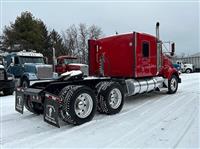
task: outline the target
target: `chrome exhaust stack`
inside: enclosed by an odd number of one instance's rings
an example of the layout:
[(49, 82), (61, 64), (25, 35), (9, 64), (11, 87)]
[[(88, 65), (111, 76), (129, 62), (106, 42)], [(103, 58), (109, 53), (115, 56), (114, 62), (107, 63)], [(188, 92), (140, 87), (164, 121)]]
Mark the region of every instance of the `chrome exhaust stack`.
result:
[(160, 25), (158, 21), (156, 24), (156, 37), (158, 40), (159, 41), (160, 40), (159, 29), (159, 25)]
[(159, 28), (160, 24), (158, 21), (156, 24), (156, 31), (157, 45), (157, 74), (160, 70), (162, 65), (162, 58), (161, 60), (162, 56), (161, 57), (162, 50), (162, 42), (160, 41), (160, 37)]

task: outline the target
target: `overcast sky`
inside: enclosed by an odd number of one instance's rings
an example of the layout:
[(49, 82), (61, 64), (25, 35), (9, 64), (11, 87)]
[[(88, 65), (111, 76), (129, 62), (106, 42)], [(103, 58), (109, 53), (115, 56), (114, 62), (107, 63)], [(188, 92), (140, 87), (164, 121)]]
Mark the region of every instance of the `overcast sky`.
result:
[[(183, 53), (190, 54), (196, 53), (200, 51), (199, 44), (200, 40), (199, 36), (200, 32), (199, 28), (200, 26), (200, 12), (199, 8), (200, 2), (196, 1), (178, 1), (174, 2), (164, 1), (161, 2), (157, 1), (150, 2), (144, 1), (137, 1), (133, 2), (127, 1), (118, 1), (102, 2), (96, 1), (92, 2), (86, 1), (73, 1), (69, 2), (63, 1), (38, 1), (40, 2), (25, 0), (27, 1), (18, 0), (14, 1), (8, 0), (1, 0), (1, 27), (3, 28), (8, 25), (15, 20), (17, 16), (20, 16), (21, 12), (26, 11), (30, 11), (36, 18), (40, 18), (47, 26), (49, 30), (54, 28), (59, 32), (64, 31), (68, 27), (73, 24), (77, 25), (80, 23), (85, 23), (89, 25), (95, 24), (101, 27), (105, 35), (110, 35), (115, 34), (116, 30), (119, 33), (130, 32), (135, 31), (148, 33), (155, 34), (155, 25), (156, 21), (160, 21), (160, 35), (162, 40), (167, 41), (171, 40), (176, 42), (176, 53), (179, 54)], [(2, 28), (1, 31), (2, 34)]]

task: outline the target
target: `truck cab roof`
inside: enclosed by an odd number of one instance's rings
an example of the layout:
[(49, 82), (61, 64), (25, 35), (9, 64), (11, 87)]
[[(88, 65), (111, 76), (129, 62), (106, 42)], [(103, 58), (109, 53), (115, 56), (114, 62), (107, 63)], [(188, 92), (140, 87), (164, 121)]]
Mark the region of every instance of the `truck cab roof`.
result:
[(150, 37), (153, 38), (151, 37), (155, 38), (156, 38), (156, 37), (150, 34), (137, 32), (128, 32), (130, 33), (125, 33), (113, 35), (108, 36), (103, 38), (97, 39), (97, 41), (103, 41), (115, 38), (117, 38), (124, 37), (122, 38), (126, 37), (129, 37), (133, 35), (133, 33), (137, 33), (141, 35)]

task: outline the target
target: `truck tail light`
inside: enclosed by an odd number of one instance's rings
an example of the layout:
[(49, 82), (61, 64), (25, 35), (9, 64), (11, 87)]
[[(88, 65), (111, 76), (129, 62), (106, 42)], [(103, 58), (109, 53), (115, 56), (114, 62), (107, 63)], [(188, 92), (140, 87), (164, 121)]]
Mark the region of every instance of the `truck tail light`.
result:
[(57, 101), (58, 103), (62, 103), (64, 101), (62, 99), (56, 96), (54, 96), (50, 94), (46, 93), (48, 94), (45, 94), (46, 98), (50, 99), (51, 100)]

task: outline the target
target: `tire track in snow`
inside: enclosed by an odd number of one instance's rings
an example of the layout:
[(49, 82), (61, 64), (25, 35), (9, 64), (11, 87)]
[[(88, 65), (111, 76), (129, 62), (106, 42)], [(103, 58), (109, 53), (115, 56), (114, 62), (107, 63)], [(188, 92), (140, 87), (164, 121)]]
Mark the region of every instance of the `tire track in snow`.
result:
[[(93, 124), (97, 122), (99, 123), (97, 123), (97, 127), (100, 127), (95, 129), (102, 129), (100, 128), (104, 129), (106, 126), (110, 126), (111, 124), (113, 125), (114, 120), (118, 120), (118, 119), (122, 120), (122, 117), (127, 116), (125, 115), (132, 113), (130, 112), (135, 112), (136, 109), (139, 109), (147, 104), (147, 103), (145, 104), (144, 102), (144, 105), (139, 108), (139, 107), (126, 112), (126, 113), (119, 114), (115, 117), (111, 116), (113, 117), (105, 117), (105, 118), (101, 120), (98, 120), (95, 122), (89, 124)], [(54, 140), (60, 136), (64, 136), (62, 135), (66, 136), (67, 132), (61, 132), (59, 135), (53, 136), (53, 139), (51, 136), (50, 140), (48, 140), (49, 141)], [(44, 141), (35, 144), (34, 147), (36, 147), (40, 146), (46, 142), (47, 142), (47, 140), (43, 140)], [(161, 104), (164, 100), (160, 98), (157, 98), (157, 100), (153, 100), (152, 104), (156, 102), (158, 102), (158, 100), (161, 101)], [(166, 98), (166, 96), (161, 97), (164, 98)], [(169, 94), (168, 96), (170, 96)], [(103, 123), (100, 123), (101, 122)]]
[[(121, 144), (121, 143), (124, 139), (132, 134), (138, 130), (144, 127), (144, 125), (147, 125), (149, 121), (152, 121), (153, 119), (157, 119), (161, 118), (157, 116), (162, 115), (164, 114), (162, 113), (166, 114), (172, 107), (182, 100), (182, 98), (178, 97), (180, 98), (176, 100), (171, 103), (159, 111), (159, 113), (156, 113), (151, 117), (143, 121), (141, 122), (143, 123), (140, 122), (139, 126), (134, 128), (134, 129), (121, 136), (119, 139), (117, 139), (108, 145), (105, 146), (105, 148), (115, 147), (112, 145), (117, 145)], [(171, 112), (175, 111), (173, 110), (175, 109), (171, 110)], [(175, 106), (174, 108), (176, 108)]]
[[(173, 148), (177, 148), (178, 144), (179, 145), (181, 141), (184, 137), (191, 127), (193, 123), (195, 120), (196, 117), (197, 119), (196, 115), (192, 114), (194, 115), (191, 114), (191, 116), (189, 120), (187, 122), (184, 127), (185, 127), (185, 131), (184, 129), (182, 133), (180, 133), (180, 134), (177, 141), (176, 142), (173, 146)], [(198, 112), (196, 109), (194, 112), (197, 111)]]
[[(160, 124), (162, 124), (164, 120), (165, 120), (169, 117), (170, 117), (172, 113), (174, 114), (172, 115), (176, 115), (174, 113), (176, 113), (183, 110), (183, 108), (184, 108), (190, 104), (194, 102), (193, 101), (196, 99), (194, 98), (193, 98), (188, 101), (179, 106), (179, 108), (177, 108), (174, 110), (170, 111), (167, 113), (166, 114), (163, 119), (159, 120), (158, 124), (157, 122), (155, 126), (147, 128), (149, 129), (143, 133), (141, 133), (135, 138), (134, 138), (133, 142), (131, 139), (131, 142), (127, 143), (125, 147), (130, 145), (134, 143), (134, 142), (138, 142), (145, 138), (147, 136), (149, 135), (147, 134), (152, 134), (155, 129), (160, 127), (160, 126), (164, 127)], [(191, 115), (189, 118), (189, 122), (191, 121), (190, 119), (193, 118), (195, 118), (193, 117), (197, 115), (193, 114), (196, 110), (196, 107), (195, 110), (194, 109), (191, 113), (190, 111)], [(126, 137), (128, 137), (132, 135), (132, 132), (130, 132), (129, 136)], [(178, 139), (180, 138), (179, 136)], [(177, 142), (176, 140), (175, 142)]]

